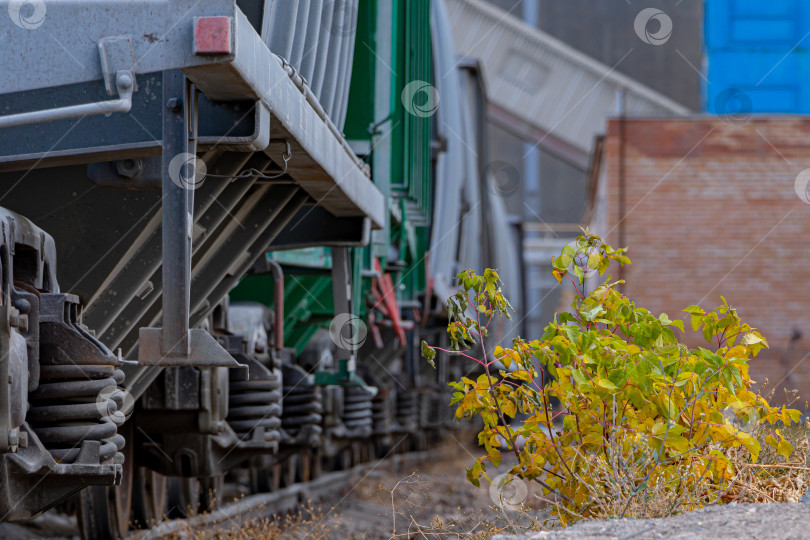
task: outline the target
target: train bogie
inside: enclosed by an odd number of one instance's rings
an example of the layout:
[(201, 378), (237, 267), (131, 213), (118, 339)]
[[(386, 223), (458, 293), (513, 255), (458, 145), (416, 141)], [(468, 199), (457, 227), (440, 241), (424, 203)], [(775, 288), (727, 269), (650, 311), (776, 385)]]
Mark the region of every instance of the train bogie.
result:
[[(483, 264), (492, 250), (486, 209), (494, 203), (468, 150), (481, 144), (484, 126), (464, 123), (463, 110), (483, 110), (486, 101), (458, 76), (430, 84), (434, 65), (456, 71), (454, 54), (446, 39), (431, 36), (431, 23), (443, 27), (441, 0), (412, 2), (178, 0), (170, 2), (49, 2), (40, 11), (2, 19), (0, 29), (15, 46), (0, 56), (0, 205), (0, 471), (0, 520), (27, 520), (54, 506), (77, 514), (83, 538), (121, 538), (131, 526), (148, 527), (166, 515), (184, 517), (214, 509), (229, 485), (245, 492), (275, 491), (322, 474), (432, 443), (449, 424), (444, 384), (455, 366), (443, 357), (436, 372), (417, 361), (420, 338), (439, 333), (445, 317), (438, 301), (460, 264)], [(414, 92), (447, 94), (442, 104), (413, 110)], [(383, 70), (378, 60), (386, 55), (408, 78)], [(0, 8), (14, 16), (19, 2), (0, 1)], [(466, 138), (449, 144), (448, 128)], [(462, 234), (444, 234), (454, 219)]]

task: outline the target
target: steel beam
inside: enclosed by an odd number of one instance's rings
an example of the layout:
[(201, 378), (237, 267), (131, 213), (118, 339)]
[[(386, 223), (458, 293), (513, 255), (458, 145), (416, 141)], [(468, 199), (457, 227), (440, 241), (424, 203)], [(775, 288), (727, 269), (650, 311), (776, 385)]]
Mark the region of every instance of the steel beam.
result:
[(206, 331), (198, 328), (189, 330), (190, 314), (194, 190), (197, 186), (196, 161), (196, 124), (197, 114), (195, 93), (183, 74), (178, 71), (166, 71), (163, 76), (162, 195), (162, 326), (139, 328), (139, 364), (146, 366), (240, 367), (239, 363)]

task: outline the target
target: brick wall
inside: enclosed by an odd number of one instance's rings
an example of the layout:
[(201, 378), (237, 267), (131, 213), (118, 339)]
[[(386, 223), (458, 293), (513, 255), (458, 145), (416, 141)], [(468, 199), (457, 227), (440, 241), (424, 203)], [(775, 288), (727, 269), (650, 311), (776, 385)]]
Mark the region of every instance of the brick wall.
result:
[[(798, 174), (810, 166), (810, 118), (786, 117), (757, 118), (735, 123), (719, 117), (681, 119), (634, 119), (609, 121), (596, 212), (601, 218), (595, 228), (614, 246), (619, 245), (620, 230), (633, 262), (624, 272), (627, 294), (654, 312), (682, 318), (682, 308), (695, 303), (709, 310), (719, 304), (722, 294), (749, 324), (758, 327), (772, 346), (751, 363), (752, 378), (778, 388), (776, 399), (783, 397), (782, 387), (799, 390), (801, 408), (810, 397), (810, 206), (799, 200), (793, 185)], [(624, 157), (624, 220), (620, 215), (622, 145)], [(702, 344), (702, 337), (686, 339), (691, 346)]]

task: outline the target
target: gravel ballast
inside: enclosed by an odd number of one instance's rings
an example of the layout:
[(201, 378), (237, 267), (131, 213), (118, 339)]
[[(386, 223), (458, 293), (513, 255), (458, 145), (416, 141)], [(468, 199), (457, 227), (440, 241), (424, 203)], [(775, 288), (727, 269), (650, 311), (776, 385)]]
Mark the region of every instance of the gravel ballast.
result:
[(495, 536), (492, 540), (517, 540), (538, 539), (549, 540), (566, 539), (595, 540), (702, 539), (716, 540), (754, 538), (761, 540), (810, 539), (810, 506), (802, 503), (775, 503), (771, 504), (732, 504), (715, 506), (667, 518), (653, 519), (619, 519), (604, 521), (584, 521), (567, 528), (518, 536), (502, 535)]

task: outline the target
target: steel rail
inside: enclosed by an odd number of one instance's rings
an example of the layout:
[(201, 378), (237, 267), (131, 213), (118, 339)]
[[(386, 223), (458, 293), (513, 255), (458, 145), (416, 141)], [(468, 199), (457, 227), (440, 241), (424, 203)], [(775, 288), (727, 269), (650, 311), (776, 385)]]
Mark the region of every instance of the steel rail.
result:
[(312, 481), (301, 483), (273, 492), (252, 495), (226, 505), (215, 511), (198, 515), (190, 518), (170, 520), (158, 524), (151, 529), (131, 532), (128, 538), (135, 540), (149, 540), (174, 536), (191, 531), (198, 532), (224, 532), (232, 528), (241, 527), (252, 521), (274, 515), (282, 514), (299, 507), (304, 504), (318, 501), (348, 488), (361, 480), (380, 465), (406, 466), (411, 464), (429, 461), (437, 456), (442, 449), (437, 448), (431, 450), (401, 454), (357, 465), (349, 470), (326, 473)]

